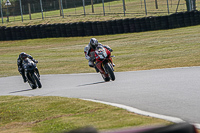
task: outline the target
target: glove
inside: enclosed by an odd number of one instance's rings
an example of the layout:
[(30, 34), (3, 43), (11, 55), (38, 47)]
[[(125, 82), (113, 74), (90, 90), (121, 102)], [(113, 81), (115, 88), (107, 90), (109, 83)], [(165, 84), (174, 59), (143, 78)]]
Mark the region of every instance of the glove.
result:
[(111, 52), (114, 51), (110, 48), (111, 49), (107, 49)]
[(102, 46), (105, 47), (107, 49), (111, 52), (113, 51), (110, 47), (106, 45), (107, 46)]
[(38, 61), (33, 59), (34, 64), (35, 63), (38, 63)]

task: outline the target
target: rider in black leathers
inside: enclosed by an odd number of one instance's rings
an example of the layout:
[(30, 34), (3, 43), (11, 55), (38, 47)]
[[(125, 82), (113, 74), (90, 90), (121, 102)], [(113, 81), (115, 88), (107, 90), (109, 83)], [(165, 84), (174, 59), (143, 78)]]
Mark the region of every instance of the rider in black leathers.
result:
[[(24, 69), (22, 65), (24, 59), (28, 58), (32, 60), (33, 62), (38, 63), (38, 61), (34, 59), (33, 58), (32, 56), (25, 53), (25, 52), (21, 52), (23, 53), (20, 53), (18, 59), (17, 60), (18, 70), (21, 75), (22, 75), (22, 76), (25, 84), (27, 81), (25, 75)], [(38, 75), (40, 77), (38, 69), (36, 67), (36, 72)]]

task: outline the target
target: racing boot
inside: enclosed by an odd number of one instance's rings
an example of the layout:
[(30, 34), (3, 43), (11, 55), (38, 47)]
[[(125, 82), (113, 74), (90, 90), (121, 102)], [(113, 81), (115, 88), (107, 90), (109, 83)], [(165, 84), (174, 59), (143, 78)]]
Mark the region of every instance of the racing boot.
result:
[(94, 67), (97, 73), (99, 72), (99, 70), (95, 65)]
[(27, 81), (27, 80), (23, 71), (21, 74), (23, 78), (25, 84)]

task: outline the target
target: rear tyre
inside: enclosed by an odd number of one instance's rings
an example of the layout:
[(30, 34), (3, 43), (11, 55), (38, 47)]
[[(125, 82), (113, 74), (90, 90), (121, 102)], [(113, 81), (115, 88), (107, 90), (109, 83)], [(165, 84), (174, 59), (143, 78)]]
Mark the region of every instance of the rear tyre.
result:
[(112, 81), (116, 80), (115, 79), (115, 76), (113, 71), (109, 65), (110, 64), (105, 64), (105, 67), (108, 73), (108, 74)]

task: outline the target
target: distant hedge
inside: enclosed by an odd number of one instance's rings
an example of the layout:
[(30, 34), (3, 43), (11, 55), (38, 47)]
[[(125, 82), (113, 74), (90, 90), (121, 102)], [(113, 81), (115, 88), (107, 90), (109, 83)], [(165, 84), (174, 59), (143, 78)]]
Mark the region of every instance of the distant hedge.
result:
[(87, 36), (115, 34), (139, 32), (155, 30), (169, 29), (189, 26), (198, 25), (200, 24), (200, 12), (195, 10), (196, 11), (186, 12), (182, 12), (176, 13), (166, 16), (142, 17), (144, 18), (131, 18), (115, 20), (102, 21), (86, 22), (68, 23), (50, 24), (27, 26), (23, 26), (17, 27), (19, 26), (11, 27), (0, 27), (0, 41), (7, 40), (15, 40), (30, 39), (41, 38), (64, 37), (68, 37)]

